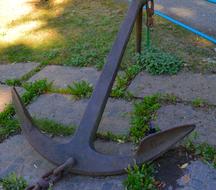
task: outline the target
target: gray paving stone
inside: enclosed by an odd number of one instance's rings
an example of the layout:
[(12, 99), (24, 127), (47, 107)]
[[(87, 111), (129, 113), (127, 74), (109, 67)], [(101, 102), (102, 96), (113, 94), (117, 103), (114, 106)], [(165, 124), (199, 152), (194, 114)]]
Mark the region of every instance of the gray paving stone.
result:
[[(2, 112), (7, 105), (10, 104), (12, 99), (11, 94), (11, 88), (8, 86), (4, 85), (0, 85), (0, 112)], [(16, 88), (19, 94), (25, 93), (23, 92), (26, 91), (22, 88), (18, 87)]]
[[(34, 102), (29, 106), (29, 110), (32, 115), (38, 118), (46, 118), (54, 120), (60, 123), (67, 124), (72, 124), (79, 125), (81, 119), (87, 105), (88, 101), (87, 99), (83, 100), (76, 101), (72, 99), (70, 95), (52, 94), (42, 95)], [(105, 132), (110, 131), (116, 134), (125, 134), (125, 135), (129, 133), (130, 123), (130, 114), (132, 110), (132, 103), (122, 100), (109, 99), (108, 103), (106, 107), (105, 112), (103, 116), (102, 121), (99, 127), (99, 132)]]
[(39, 63), (27, 62), (29, 63), (24, 63), (8, 64), (0, 64), (0, 82), (4, 82), (9, 79), (17, 79), (21, 78), (21, 77), (29, 72), (35, 68), (39, 65)]
[(182, 72), (176, 75), (172, 76), (153, 76), (145, 72), (142, 72), (135, 78), (129, 87), (129, 91), (130, 91), (137, 97), (142, 97), (156, 93), (162, 93), (166, 94), (168, 93), (173, 94), (183, 99), (184, 100), (192, 100), (196, 98), (200, 98), (205, 100), (212, 104), (216, 104), (216, 75), (206, 75), (195, 73), (186, 72)]
[[(216, 170), (211, 166), (205, 163), (200, 160), (192, 160), (185, 152), (178, 149), (176, 149), (168, 152), (162, 157), (157, 160), (155, 165), (156, 165), (157, 174), (156, 175), (156, 179), (162, 182), (163, 182), (164, 186), (163, 190), (213, 190), (215, 189), (216, 181)], [(184, 169), (182, 166), (185, 165)]]
[[(211, 190), (215, 189), (216, 185), (216, 170), (212, 167), (198, 160), (193, 162), (187, 167), (187, 168), (185, 171), (183, 176), (178, 180), (178, 184), (183, 187), (177, 188), (180, 190), (205, 190)], [(189, 177), (189, 181), (185, 180), (188, 176)]]
[(216, 146), (216, 110), (210, 109), (212, 110), (209, 110), (195, 109), (190, 106), (181, 104), (176, 104), (178, 105), (169, 105), (161, 107), (158, 111), (157, 114), (158, 115), (156, 121), (152, 122), (156, 125), (160, 127), (159, 128), (163, 130), (166, 129), (176, 126), (185, 124), (189, 124), (193, 123), (197, 125), (196, 131), (197, 131), (199, 135), (198, 140), (200, 142), (206, 142), (208, 143)]
[[(33, 149), (22, 135), (17, 135), (3, 142), (0, 146), (0, 179), (12, 172), (16, 172), (16, 174), (22, 176), (31, 184), (38, 180), (39, 177), (54, 167), (54, 166), (43, 158), (35, 151)], [(122, 182), (126, 176), (102, 177), (98, 177), (96, 178), (84, 176), (75, 176), (69, 175), (61, 181), (56, 185), (54, 189), (59, 190), (95, 190), (117, 190), (115, 189), (123, 190)], [(118, 144), (111, 142), (107, 142), (98, 140), (95, 142), (97, 151), (108, 154), (112, 154), (125, 155), (132, 154), (132, 144)]]
[(89, 82), (93, 85), (95, 85), (99, 77), (100, 73), (99, 71), (98, 71), (94, 68), (86, 68), (88, 67), (83, 68), (71, 67), (63, 66), (51, 65), (46, 67), (41, 71), (39, 72), (30, 79), (29, 82), (30, 82), (41, 79), (46, 79), (51, 82), (53, 82), (53, 85), (58, 88), (65, 88), (69, 85), (75, 81), (79, 81), (84, 80)]

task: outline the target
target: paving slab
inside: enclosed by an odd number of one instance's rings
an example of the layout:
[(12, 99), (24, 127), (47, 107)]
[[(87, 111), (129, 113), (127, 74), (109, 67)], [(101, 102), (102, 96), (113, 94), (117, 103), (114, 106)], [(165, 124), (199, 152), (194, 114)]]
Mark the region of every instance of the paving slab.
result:
[(93, 85), (95, 85), (101, 73), (94, 68), (88, 67), (77, 68), (79, 67), (58, 66), (56, 65), (49, 65), (35, 75), (31, 78), (30, 78), (29, 82), (33, 82), (33, 81), (42, 79), (46, 79), (51, 82), (53, 82), (53, 85), (58, 88), (65, 88), (69, 85), (76, 81), (77, 82), (83, 80), (87, 81)]
[[(42, 95), (33, 102), (28, 108), (33, 117), (40, 118), (46, 118), (57, 121), (57, 122), (65, 124), (74, 124), (78, 126), (80, 122), (88, 102), (88, 100), (84, 99), (77, 101), (72, 99), (71, 95), (51, 94), (45, 94), (47, 95)], [(119, 134), (126, 135), (129, 133), (130, 123), (130, 114), (132, 111), (133, 107), (132, 103), (124, 100), (118, 100), (110, 98), (107, 105), (99, 127), (99, 132), (105, 132), (109, 131), (115, 134)]]
[[(4, 85), (0, 85), (0, 112), (2, 112), (8, 104), (10, 104), (12, 100), (11, 89), (11, 87)], [(25, 90), (23, 88), (17, 87), (16, 88), (17, 90), (20, 95), (22, 95), (23, 94)]]
[[(14, 172), (18, 175), (22, 176), (31, 184), (38, 180), (39, 177), (50, 170), (56, 166), (53, 165), (43, 158), (35, 151), (33, 149), (22, 135), (17, 135), (5, 141), (0, 145), (0, 178), (6, 177), (9, 173)], [(126, 176), (103, 177), (99, 177), (95, 178), (93, 177), (69, 175), (61, 181), (56, 185), (54, 189), (59, 190), (95, 190), (124, 190), (122, 183)], [(95, 143), (96, 150), (105, 154), (130, 155), (132, 154), (132, 150), (133, 146), (128, 143), (124, 144), (120, 144), (98, 140)]]
[(198, 159), (196, 159), (192, 160), (190, 156), (183, 151), (179, 150), (179, 148), (175, 149), (168, 152), (156, 161), (155, 162), (157, 174), (156, 172), (156, 179), (160, 181), (164, 184), (163, 190), (213, 190), (215, 189), (216, 181), (216, 169), (215, 169), (211, 166)]
[(29, 72), (34, 69), (38, 66), (39, 66), (39, 63), (29, 62), (28, 63), (24, 63), (8, 64), (0, 64), (0, 82), (4, 82), (9, 79), (18, 79), (20, 78)]
[(129, 91), (135, 95), (135, 96), (140, 98), (157, 93), (167, 94), (173, 94), (179, 97), (184, 100), (189, 101), (199, 98), (203, 99), (212, 104), (216, 105), (216, 75), (212, 74), (213, 75), (206, 75), (197, 73), (185, 72), (180, 72), (179, 74), (171, 76), (163, 75), (159, 76), (155, 76), (151, 75), (146, 72), (141, 72), (132, 82), (129, 87)]
[(163, 106), (158, 110), (157, 115), (157, 119), (153, 123), (163, 130), (180, 125), (189, 124), (195, 123), (197, 127), (196, 130), (197, 131), (199, 136), (197, 140), (199, 142), (206, 142), (212, 145), (216, 145), (216, 110), (214, 109), (205, 110), (201, 109), (196, 109), (190, 106), (182, 104), (178, 104), (174, 105), (171, 105)]
[(176, 0), (171, 0), (173, 1), (167, 0), (156, 0), (155, 3), (155, 9), (160, 11), (171, 17), (188, 25), (194, 28), (215, 38), (216, 38), (216, 21), (215, 17), (216, 13), (216, 4), (208, 2), (209, 1), (203, 0), (189, 0), (191, 1), (185, 0), (180, 0), (182, 1)]

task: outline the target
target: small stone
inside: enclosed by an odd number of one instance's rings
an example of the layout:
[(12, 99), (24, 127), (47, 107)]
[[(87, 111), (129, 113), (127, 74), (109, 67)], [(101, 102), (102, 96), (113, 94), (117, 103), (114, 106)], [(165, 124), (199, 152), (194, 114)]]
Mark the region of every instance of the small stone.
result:
[(185, 169), (188, 165), (188, 163), (186, 163), (180, 166), (181, 169)]

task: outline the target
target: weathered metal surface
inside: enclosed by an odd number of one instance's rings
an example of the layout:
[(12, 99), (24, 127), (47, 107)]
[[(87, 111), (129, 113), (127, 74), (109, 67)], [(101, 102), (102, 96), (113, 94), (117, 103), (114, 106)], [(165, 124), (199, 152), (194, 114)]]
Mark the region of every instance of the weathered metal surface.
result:
[(12, 91), (13, 100), (17, 114), (21, 122), (22, 130), (28, 141), (35, 149), (37, 151), (47, 159), (57, 165), (60, 165), (64, 163), (70, 158), (74, 159), (75, 163), (69, 167), (69, 171), (76, 174), (91, 175), (91, 176), (120, 174), (124, 172), (126, 167), (134, 164), (134, 159), (139, 164), (156, 158), (181, 139), (192, 131), (196, 127), (193, 125), (186, 125), (174, 128), (151, 135), (143, 139), (140, 145), (137, 153), (134, 157), (128, 156), (105, 155), (98, 152), (94, 149), (93, 142), (105, 107), (120, 65), (124, 52), (138, 14), (147, 1), (135, 0), (131, 4), (128, 13), (110, 53), (107, 58), (107, 62), (99, 79), (82, 119), (79, 127), (69, 143), (65, 144), (59, 144), (40, 132), (36, 126), (34, 126), (32, 119), (22, 102), (14, 87)]

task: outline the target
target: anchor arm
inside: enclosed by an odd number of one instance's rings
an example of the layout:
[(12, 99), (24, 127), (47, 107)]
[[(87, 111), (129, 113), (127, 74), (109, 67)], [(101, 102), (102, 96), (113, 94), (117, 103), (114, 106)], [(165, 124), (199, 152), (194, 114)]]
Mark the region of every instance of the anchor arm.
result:
[[(62, 152), (64, 150), (61, 148), (64, 144), (59, 144), (51, 139), (47, 136), (41, 133), (38, 129), (34, 124), (32, 119), (28, 111), (23, 104), (20, 97), (15, 88), (14, 86), (12, 89), (12, 98), (15, 109), (18, 117), (21, 123), (22, 132), (28, 141), (35, 149), (38, 152), (42, 155), (47, 159), (50, 160), (51, 157), (55, 162), (56, 163), (63, 163), (64, 161), (68, 159), (67, 155)], [(61, 159), (60, 157), (59, 155), (61, 155)], [(58, 154), (55, 153), (58, 152)]]
[(133, 0), (131, 4), (126, 17), (123, 23), (107, 59), (107, 62), (104, 67), (101, 75), (95, 88), (92, 96), (89, 102), (79, 127), (75, 135), (75, 138), (82, 143), (91, 144), (91, 146), (95, 136), (96, 132), (99, 124), (106, 104), (114, 82), (124, 53), (132, 31), (134, 25), (138, 14), (139, 14), (142, 7), (146, 4), (147, 0)]

